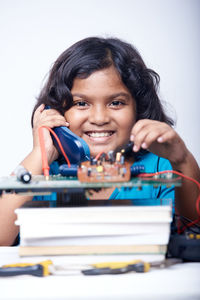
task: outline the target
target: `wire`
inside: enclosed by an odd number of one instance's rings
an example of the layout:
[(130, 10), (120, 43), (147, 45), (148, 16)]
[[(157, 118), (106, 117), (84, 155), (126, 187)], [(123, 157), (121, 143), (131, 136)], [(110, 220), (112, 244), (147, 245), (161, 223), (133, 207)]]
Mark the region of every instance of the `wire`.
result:
[(44, 140), (43, 129), (44, 127), (43, 126), (38, 129), (38, 130), (40, 146), (41, 151), (42, 163), (42, 168), (44, 176), (47, 178), (49, 177), (49, 168), (50, 170), (48, 163), (48, 161), (46, 153), (45, 145)]
[(55, 138), (62, 153), (68, 165), (68, 167), (71, 167), (71, 164), (68, 157), (67, 158), (67, 154), (65, 152), (59, 139), (55, 132), (49, 127), (44, 126), (52, 133), (52, 134)]
[(199, 194), (196, 200), (196, 209), (198, 216), (198, 218), (193, 221), (192, 221), (180, 229), (180, 227), (178, 231), (180, 233), (181, 233), (188, 227), (190, 227), (194, 225), (200, 221), (200, 183), (196, 180), (192, 178), (177, 171), (171, 170), (164, 170), (166, 171), (162, 171), (154, 173), (143, 173), (138, 175), (137, 177), (151, 177), (153, 176), (162, 174), (167, 173), (172, 173), (184, 178), (190, 181), (191, 181), (196, 184), (199, 190)]
[(49, 130), (56, 140), (61, 151), (68, 165), (68, 167), (72, 167), (71, 166), (70, 162), (66, 154), (58, 137), (56, 134), (50, 127), (46, 126), (40, 126), (38, 130), (40, 146), (41, 150), (42, 160), (42, 167), (44, 176), (49, 176), (49, 169), (48, 161), (46, 153), (45, 145), (44, 140), (43, 129), (45, 128)]
[(106, 154), (107, 157), (107, 154), (103, 151), (100, 152), (96, 155), (95, 160), (97, 160), (102, 156), (100, 155)]

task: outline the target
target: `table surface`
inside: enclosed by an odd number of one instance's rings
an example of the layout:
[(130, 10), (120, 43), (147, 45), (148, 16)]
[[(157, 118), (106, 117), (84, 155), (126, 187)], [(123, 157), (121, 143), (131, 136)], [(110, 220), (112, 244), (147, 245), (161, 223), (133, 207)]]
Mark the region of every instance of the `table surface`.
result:
[[(54, 299), (58, 300), (63, 299), (68, 299), (72, 300), (77, 299), (97, 299), (101, 300), (106, 299), (113, 299), (117, 300), (134, 299), (182, 299), (200, 299), (200, 263), (182, 263), (170, 267), (166, 269), (154, 270), (153, 269), (146, 273), (131, 273), (119, 275), (86, 276), (82, 275), (50, 276), (40, 278), (26, 275), (14, 277), (0, 278), (0, 299), (27, 299)], [(64, 256), (44, 257), (19, 257), (18, 252), (18, 247), (0, 247), (0, 265), (19, 262), (38, 262), (49, 258), (53, 260), (53, 263), (80, 262), (82, 263), (97, 260), (97, 257)], [(108, 261), (103, 257), (99, 257), (97, 261)]]

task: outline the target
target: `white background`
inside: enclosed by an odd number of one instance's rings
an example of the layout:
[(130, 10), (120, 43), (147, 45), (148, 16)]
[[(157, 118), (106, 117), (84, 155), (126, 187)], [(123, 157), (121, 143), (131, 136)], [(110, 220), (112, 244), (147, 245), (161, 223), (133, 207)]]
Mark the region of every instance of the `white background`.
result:
[(32, 148), (32, 135), (30, 121), (32, 110), (47, 73), (55, 60), (63, 51), (73, 43), (88, 36), (119, 37), (133, 44), (141, 53), (148, 67), (153, 68), (161, 77), (160, 92), (161, 98), (170, 103), (170, 111), (177, 121), (176, 128), (200, 164), (199, 140), (200, 136), (200, 123), (199, 119), (200, 105), (199, 93), (200, 81), (200, 0), (194, 0), (64, 0), (0, 0), (0, 104), (0, 136), (1, 140), (0, 149), (0, 176), (8, 175)]

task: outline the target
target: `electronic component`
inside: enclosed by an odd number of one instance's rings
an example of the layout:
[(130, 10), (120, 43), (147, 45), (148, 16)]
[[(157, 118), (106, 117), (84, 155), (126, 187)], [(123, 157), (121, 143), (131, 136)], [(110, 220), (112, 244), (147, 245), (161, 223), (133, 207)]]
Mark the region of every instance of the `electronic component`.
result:
[(122, 182), (129, 181), (131, 177), (130, 165), (127, 161), (126, 163), (124, 157), (121, 152), (117, 152), (114, 156), (114, 151), (109, 151), (108, 155), (104, 153), (99, 154), (96, 158), (91, 158), (90, 161), (82, 162), (79, 168), (78, 169), (78, 178), (80, 182)]
[(17, 167), (14, 172), (15, 173), (18, 180), (24, 183), (28, 183), (30, 182), (32, 177), (30, 172), (24, 167), (21, 165), (17, 166)]
[(67, 164), (63, 164), (59, 167), (59, 171), (60, 175), (68, 177), (77, 177), (77, 173), (78, 167), (76, 164), (71, 164), (70, 168)]
[(133, 149), (134, 143), (133, 142), (129, 142), (121, 151), (121, 153), (125, 156), (131, 153), (132, 155), (133, 153)]
[(82, 163), (80, 167), (78, 169), (78, 178), (80, 182), (120, 182), (129, 181), (131, 176), (130, 170), (130, 166), (129, 164), (125, 162), (121, 165), (120, 162), (115, 162), (111, 164), (107, 161), (103, 162), (99, 165), (91, 165), (89, 161), (87, 161)]
[(145, 168), (144, 165), (132, 165), (130, 168), (132, 178), (134, 176), (136, 176), (141, 173), (144, 173), (145, 172)]

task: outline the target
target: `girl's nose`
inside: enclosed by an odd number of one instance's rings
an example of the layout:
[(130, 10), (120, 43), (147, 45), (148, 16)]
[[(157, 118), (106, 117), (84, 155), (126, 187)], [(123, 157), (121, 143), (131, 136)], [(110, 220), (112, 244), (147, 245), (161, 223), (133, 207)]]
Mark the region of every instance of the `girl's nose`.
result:
[(95, 124), (99, 126), (109, 123), (110, 119), (109, 113), (107, 108), (104, 106), (100, 106), (96, 105), (98, 106), (93, 106), (91, 110), (90, 109), (89, 121), (91, 124)]

